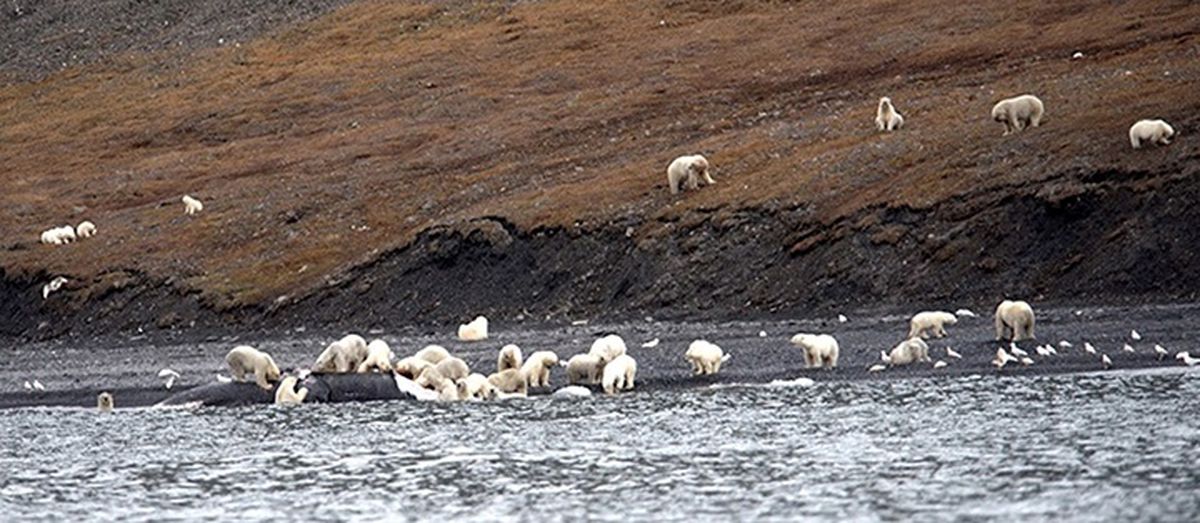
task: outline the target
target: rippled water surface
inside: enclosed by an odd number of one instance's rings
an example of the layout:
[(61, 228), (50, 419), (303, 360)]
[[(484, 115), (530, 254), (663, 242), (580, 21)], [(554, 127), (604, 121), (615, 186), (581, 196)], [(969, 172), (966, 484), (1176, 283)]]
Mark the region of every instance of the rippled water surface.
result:
[(386, 403), (178, 411), (128, 410), (106, 415), (79, 409), (0, 410), (0, 507), (5, 519), (274, 519), (283, 515), (301, 519), (619, 519), (857, 519), (990, 517), (1040, 519), (1197, 521), (1200, 513), (1200, 373), (1171, 372), (1121, 375), (822, 383), (811, 386), (754, 386), (630, 394), (617, 398), (542, 398), (483, 404)]

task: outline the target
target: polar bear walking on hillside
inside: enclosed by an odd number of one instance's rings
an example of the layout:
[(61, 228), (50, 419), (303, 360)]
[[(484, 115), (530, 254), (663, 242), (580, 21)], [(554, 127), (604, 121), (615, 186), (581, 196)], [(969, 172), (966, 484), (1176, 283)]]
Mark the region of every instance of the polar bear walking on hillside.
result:
[(904, 124), (904, 119), (900, 113), (895, 109), (889, 97), (882, 97), (879, 101), (875, 122), (878, 130), (882, 132), (890, 132), (894, 130), (902, 128)]
[(957, 323), (957, 316), (952, 313), (941, 311), (924, 311), (913, 316), (910, 321), (910, 328), (909, 337), (920, 337), (926, 339), (930, 338), (930, 332), (934, 336), (940, 338), (946, 336), (945, 325), (953, 325)]
[(686, 179), (686, 189), (695, 190), (699, 189), (701, 182), (706, 185), (716, 184), (710, 173), (710, 164), (703, 155), (688, 155), (679, 157), (671, 162), (667, 170), (669, 188), (672, 194), (678, 194)]
[(188, 195), (185, 195), (180, 199), (185, 206), (185, 215), (193, 215), (202, 211), (203, 209), (203, 205), (201, 201)]
[(1176, 133), (1172, 127), (1163, 120), (1159, 119), (1153, 120), (1144, 119), (1137, 122), (1129, 129), (1129, 136), (1132, 148), (1137, 149), (1141, 148), (1144, 143), (1149, 143), (1161, 145), (1169, 145)]
[(996, 340), (1020, 341), (1036, 339), (1034, 332), (1035, 318), (1033, 309), (1027, 302), (1004, 300), (996, 309), (995, 318)]
[(994, 121), (1004, 123), (1006, 129), (1005, 136), (1029, 127), (1038, 127), (1044, 115), (1044, 103), (1035, 96), (1029, 94), (1002, 100), (994, 105), (991, 115)]

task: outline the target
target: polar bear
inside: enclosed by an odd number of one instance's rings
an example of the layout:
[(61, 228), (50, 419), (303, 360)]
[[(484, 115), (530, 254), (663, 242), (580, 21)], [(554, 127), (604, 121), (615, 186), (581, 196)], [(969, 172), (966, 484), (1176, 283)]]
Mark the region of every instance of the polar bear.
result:
[(43, 232), (40, 238), (42, 243), (47, 244), (52, 244), (56, 245), (69, 244), (77, 239), (76, 232), (72, 226), (66, 225), (49, 229)]
[(1133, 149), (1140, 149), (1143, 143), (1151, 143), (1165, 146), (1170, 144), (1172, 139), (1176, 134), (1173, 128), (1163, 120), (1159, 119), (1153, 120), (1144, 119), (1137, 122), (1130, 127), (1129, 134), (1130, 141)]
[(621, 336), (614, 334), (610, 334), (594, 341), (589, 351), (590, 354), (598, 357), (603, 365), (614, 360), (614, 359), (627, 353), (627, 347)]
[(441, 361), (434, 367), (441, 375), (447, 379), (457, 382), (465, 379), (470, 373), (469, 367), (464, 360), (454, 357), (449, 357)]
[(269, 390), (273, 388), (269, 382), (280, 380), (280, 371), (269, 354), (248, 346), (237, 346), (227, 354), (226, 359), (233, 380), (239, 382), (245, 381), (246, 374), (251, 373), (255, 376), (255, 381), (259, 387)]
[(97, 410), (102, 413), (112, 412), (115, 406), (113, 395), (108, 392), (101, 392), (97, 397)]
[(90, 221), (85, 220), (78, 225), (75, 229), (76, 233), (79, 238), (90, 238), (96, 234), (96, 226)]
[(451, 357), (451, 354), (443, 347), (439, 345), (428, 345), (416, 353), (413, 357), (418, 359), (423, 360), (435, 365), (443, 360)]
[(716, 184), (710, 173), (710, 165), (706, 158), (701, 155), (686, 155), (677, 158), (671, 162), (667, 170), (669, 188), (672, 194), (678, 194), (686, 178), (686, 188), (690, 190), (698, 190), (702, 181), (706, 185)]
[(473, 373), (468, 375), (464, 381), (468, 399), (485, 400), (495, 399), (496, 394), (495, 389), (489, 381), (487, 377), (478, 373)]
[(367, 355), (356, 369), (358, 373), (366, 373), (374, 371), (387, 373), (393, 371), (392, 362), (394, 358), (394, 354), (386, 342), (380, 339), (374, 339), (367, 346)]
[(465, 383), (461, 381), (457, 382), (450, 380), (444, 380), (438, 388), (438, 401), (460, 401), (469, 399), (467, 392), (467, 387)]
[(410, 356), (399, 360), (393, 366), (394, 373), (408, 378), (414, 381), (423, 372), (427, 369), (432, 368), (434, 365), (426, 360), (414, 356)]
[(512, 368), (492, 374), (488, 377), (488, 381), (498, 393), (513, 395), (527, 395), (528, 389), (528, 385), (526, 377), (520, 369), (510, 369)]
[(921, 337), (912, 337), (902, 342), (895, 347), (886, 355), (885, 362), (891, 365), (906, 365), (915, 362), (924, 362), (931, 361), (928, 354), (929, 348), (926, 342)]
[(318, 357), (311, 370), (315, 372), (326, 373), (346, 373), (355, 372), (368, 356), (367, 344), (361, 336), (354, 334), (350, 334), (330, 344)]
[(790, 341), (793, 345), (802, 349), (806, 368), (836, 368), (839, 360), (840, 348), (838, 342), (833, 336), (825, 334), (816, 334), (800, 333), (793, 336)]
[(537, 351), (532, 354), (524, 363), (521, 368), (522, 373), (527, 377), (529, 387), (541, 387), (550, 385), (550, 369), (559, 365), (559, 359), (555, 353), (550, 351)]
[(722, 364), (730, 359), (731, 355), (725, 354), (719, 346), (705, 340), (695, 340), (689, 346), (685, 354), (685, 359), (691, 363), (695, 375), (709, 375), (718, 373)]
[(957, 323), (957, 316), (952, 313), (941, 311), (923, 311), (913, 316), (910, 321), (910, 327), (909, 338), (918, 337), (929, 339), (931, 331), (933, 336), (940, 338), (947, 336), (944, 325), (953, 325)]
[(611, 395), (615, 394), (620, 390), (633, 390), (637, 369), (636, 361), (630, 356), (626, 354), (623, 354), (607, 363), (604, 367), (602, 379), (602, 385), (606, 394)]
[(489, 323), (486, 317), (482, 316), (477, 317), (469, 323), (460, 325), (457, 332), (458, 338), (462, 341), (482, 341), (488, 339), (488, 331)]
[(996, 340), (1022, 341), (1036, 339), (1034, 332), (1035, 318), (1032, 307), (1026, 301), (1015, 301), (1005, 300), (997, 307), (995, 314)]
[(902, 128), (904, 124), (904, 119), (901, 114), (896, 111), (889, 97), (882, 97), (879, 101), (875, 122), (878, 130), (882, 132), (890, 132), (894, 130)]
[(1006, 129), (1005, 136), (1029, 127), (1038, 127), (1044, 114), (1044, 103), (1035, 96), (1029, 94), (1002, 100), (994, 105), (991, 115), (994, 121), (1004, 123)]
[(308, 387), (299, 387), (297, 390), (298, 376), (288, 375), (282, 379), (275, 393), (275, 405), (297, 405), (303, 403), (309, 392)]
[(583, 384), (590, 385), (599, 383), (601, 379), (604, 366), (604, 362), (598, 356), (591, 354), (578, 354), (569, 359), (566, 364), (568, 384)]
[(203, 205), (201, 201), (188, 195), (184, 195), (181, 200), (185, 206), (185, 215), (193, 215), (203, 210)]
[(503, 346), (498, 353), (497, 360), (497, 372), (501, 372), (510, 369), (520, 369), (523, 364), (523, 358), (522, 353), (519, 347), (513, 344)]

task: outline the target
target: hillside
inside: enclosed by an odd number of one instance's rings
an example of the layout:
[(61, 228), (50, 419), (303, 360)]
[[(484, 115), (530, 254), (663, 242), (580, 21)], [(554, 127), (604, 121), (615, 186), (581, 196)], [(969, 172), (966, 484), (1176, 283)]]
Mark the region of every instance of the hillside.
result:
[[(1189, 300), (1200, 287), (1200, 263), (1191, 247), (1200, 241), (1200, 162), (1200, 4), (1185, 2), (879, 1), (813, 2), (664, 0), (641, 2), (324, 2), (289, 12), (285, 2), (219, 0), (171, 9), (119, 9), (88, 17), (91, 2), (61, 0), (21, 16), (7, 14), (0, 48), (18, 49), (0, 75), (0, 282), (0, 332), (14, 334), (231, 324), (372, 326), (451, 321), (483, 313), (501, 317), (658, 316), (704, 319), (807, 311), (831, 307), (997, 300), (1006, 294), (1044, 301)], [(1043, 127), (1007, 137), (988, 115), (995, 100), (1029, 91), (1048, 106)], [(676, 155), (703, 152), (715, 166), (716, 186), (677, 197), (667, 192), (664, 168)], [(1132, 151), (1125, 133), (1134, 120), (1165, 117), (1181, 134), (1171, 147)], [(41, 230), (85, 219), (96, 222), (100, 235), (67, 247), (37, 244)], [(873, 128), (875, 102), (889, 95), (908, 121), (903, 131), (881, 136)], [(60, 273), (72, 279), (64, 292), (42, 301), (40, 285)], [(178, 198), (187, 192), (206, 202), (203, 214), (185, 218)], [(57, 69), (45, 57), (66, 53), (87, 59)]]

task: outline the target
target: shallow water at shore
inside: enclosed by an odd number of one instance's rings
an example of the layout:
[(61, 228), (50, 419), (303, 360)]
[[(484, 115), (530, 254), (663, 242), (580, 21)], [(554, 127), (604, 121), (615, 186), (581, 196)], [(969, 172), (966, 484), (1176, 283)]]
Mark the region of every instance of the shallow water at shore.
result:
[(7, 474), (0, 476), (0, 510), (13, 519), (273, 519), (281, 515), (307, 519), (581, 519), (795, 518), (858, 519), (987, 517), (1096, 520), (1194, 520), (1200, 517), (1200, 372), (1173, 370), (1030, 377), (967, 376), (948, 379), (818, 382), (810, 386), (738, 385), (575, 399), (546, 397), (482, 404), (397, 402), (194, 410), (128, 409), (105, 415), (74, 407), (0, 410), (0, 459)]

